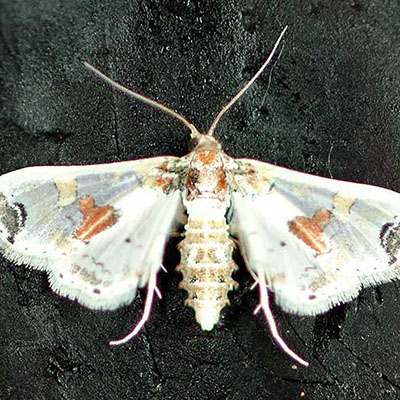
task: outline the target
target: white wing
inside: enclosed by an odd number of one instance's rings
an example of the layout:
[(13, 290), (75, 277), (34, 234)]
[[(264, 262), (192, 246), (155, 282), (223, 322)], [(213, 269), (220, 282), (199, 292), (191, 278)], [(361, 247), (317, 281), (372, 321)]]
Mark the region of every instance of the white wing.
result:
[(99, 165), (56, 167), (33, 167), (12, 172), (0, 177), (0, 249), (7, 258), (18, 264), (24, 263), (48, 272), (52, 288), (59, 294), (78, 300), (81, 304), (94, 309), (113, 309), (128, 303), (134, 298), (137, 286), (145, 286), (150, 274), (160, 268), (166, 239), (180, 204), (180, 192), (176, 189), (177, 177), (173, 170), (177, 159), (173, 157), (157, 157), (150, 159)]
[(286, 311), (307, 315), (324, 312), (336, 304), (348, 301), (356, 296), (362, 287), (387, 281), (400, 276), (399, 258), (400, 240), (400, 194), (378, 187), (329, 179), (298, 172), (257, 161), (244, 159), (236, 161), (237, 169), (232, 176), (232, 185), (236, 190), (232, 195), (233, 216), (231, 233), (239, 237), (240, 245), (251, 269), (257, 276), (263, 275), (267, 280), (269, 287), (275, 294), (276, 301)]

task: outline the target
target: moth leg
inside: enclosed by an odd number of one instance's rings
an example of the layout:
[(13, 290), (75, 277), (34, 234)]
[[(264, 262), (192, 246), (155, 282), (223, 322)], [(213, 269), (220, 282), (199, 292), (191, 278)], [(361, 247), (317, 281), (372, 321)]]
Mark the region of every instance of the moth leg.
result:
[(240, 243), (238, 239), (234, 237), (230, 236), (230, 240), (231, 240), (234, 246), (235, 251), (236, 249), (240, 249)]
[[(251, 285), (250, 290), (254, 290), (256, 286), (257, 286), (259, 282), (258, 281), (257, 275), (254, 272), (250, 271), (249, 271), (254, 280), (253, 284)], [(258, 312), (257, 310), (256, 314)]]
[(143, 314), (140, 320), (132, 331), (126, 336), (118, 340), (114, 340), (109, 342), (110, 345), (118, 345), (125, 344), (139, 332), (149, 318), (153, 301), (154, 293), (161, 295), (158, 288), (157, 289), (156, 283), (157, 271), (153, 270), (150, 275), (149, 282), (147, 288), (147, 293), (144, 308)]
[(168, 234), (170, 238), (182, 238), (186, 235), (180, 231), (178, 230), (173, 230), (168, 233)]
[[(248, 271), (252, 277), (254, 281), (250, 288), (250, 290), (254, 290), (258, 283), (258, 278), (257, 276), (252, 270), (244, 248), (240, 246), (240, 242), (236, 239), (232, 238), (230, 239), (239, 247), (241, 255)], [(254, 314), (258, 313), (259, 309), (260, 309), (261, 305), (254, 310)]]
[[(258, 275), (258, 281), (260, 292), (260, 305), (265, 315), (270, 332), (275, 341), (284, 352), (290, 357), (302, 365), (308, 367), (309, 363), (298, 356), (295, 352), (291, 350), (280, 335), (277, 327), (272, 313), (269, 304), (269, 296), (265, 278), (265, 277), (262, 273)], [(256, 311), (258, 311), (260, 307), (256, 307)]]
[(156, 285), (155, 290), (156, 293), (158, 298), (161, 299), (162, 299), (162, 295), (160, 290)]
[(165, 268), (163, 264), (161, 264), (160, 267), (163, 271), (163, 272), (168, 273), (167, 269)]
[[(262, 307), (260, 303), (254, 310), (253, 313), (255, 315), (259, 312)], [(254, 284), (258, 284), (256, 282), (253, 284), (252, 288), (254, 285)]]

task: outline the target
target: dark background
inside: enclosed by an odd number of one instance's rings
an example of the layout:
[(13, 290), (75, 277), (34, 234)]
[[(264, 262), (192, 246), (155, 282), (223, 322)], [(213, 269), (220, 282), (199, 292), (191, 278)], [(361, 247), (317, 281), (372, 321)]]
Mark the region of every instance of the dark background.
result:
[[(244, 84), (264, 61), (284, 26), (289, 24), (281, 56), (221, 122), (217, 134), (228, 154), (237, 157), (252, 157), (315, 174), (378, 185), (400, 191), (400, 4), (398, 0), (256, 1), (247, 0), (123, 1), (0, 0), (0, 173), (37, 164), (83, 164), (166, 155), (183, 156), (187, 151), (188, 131), (172, 118), (107, 88), (83, 68), (82, 61), (88, 61), (122, 83), (152, 97), (182, 113), (200, 129), (205, 131), (222, 105)], [(0, 399), (343, 399), (400, 399), (400, 310), (398, 282), (364, 290), (356, 300), (315, 318), (297, 318), (272, 307), (283, 337), (296, 352), (310, 361), (309, 369), (296, 365), (271, 342), (262, 315), (252, 316), (258, 295), (250, 291), (251, 279), (243, 269), (236, 276), (242, 287), (230, 295), (232, 306), (225, 311), (220, 325), (211, 332), (202, 332), (194, 320), (193, 311), (182, 306), (186, 294), (177, 288), (180, 277), (172, 272), (179, 259), (173, 242), (167, 250), (165, 264), (171, 273), (158, 275), (164, 298), (155, 301), (151, 319), (141, 333), (126, 346), (112, 348), (106, 343), (125, 334), (141, 315), (143, 291), (131, 305), (114, 312), (93, 312), (51, 292), (45, 274), (14, 266), (0, 257)]]

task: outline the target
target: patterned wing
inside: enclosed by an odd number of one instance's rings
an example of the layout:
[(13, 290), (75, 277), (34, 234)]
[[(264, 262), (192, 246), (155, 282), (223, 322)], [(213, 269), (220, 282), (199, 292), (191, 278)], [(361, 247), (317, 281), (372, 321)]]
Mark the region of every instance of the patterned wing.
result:
[(48, 272), (51, 286), (57, 293), (79, 301), (83, 305), (95, 309), (114, 309), (129, 302), (134, 298), (137, 286), (145, 286), (151, 273), (159, 269), (162, 261), (164, 245), (181, 202), (180, 193), (176, 188), (178, 178), (173, 171), (177, 159), (173, 157), (157, 157), (150, 159), (99, 165), (56, 167), (33, 167), (11, 172), (0, 177), (0, 251), (9, 259), (17, 264), (25, 264)]
[(238, 236), (242, 251), (253, 273), (264, 276), (277, 301), (284, 310), (304, 315), (311, 315), (324, 312), (336, 304), (348, 301), (357, 295), (361, 287), (384, 282), (400, 276), (399, 258), (400, 240), (400, 194), (378, 187), (329, 179), (298, 172), (257, 161), (242, 159), (236, 161), (237, 168), (231, 175), (233, 216), (231, 233)]

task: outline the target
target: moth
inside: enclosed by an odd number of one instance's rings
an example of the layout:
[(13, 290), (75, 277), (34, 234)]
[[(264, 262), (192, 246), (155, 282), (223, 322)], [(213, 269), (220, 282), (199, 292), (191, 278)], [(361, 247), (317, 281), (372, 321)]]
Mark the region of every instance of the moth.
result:
[(274, 340), (291, 358), (306, 366), (307, 362), (290, 349), (279, 333), (269, 305), (269, 292), (273, 292), (277, 303), (286, 311), (300, 315), (316, 315), (355, 297), (362, 287), (384, 282), (400, 277), (399, 257), (400, 241), (400, 194), (382, 188), (330, 179), (299, 172), (251, 159), (234, 159), (224, 153), (213, 133), (222, 116), (254, 82), (273, 57), (285, 32), (285, 27), (268, 58), (251, 80), (220, 111), (206, 134), (202, 134), (183, 116), (153, 100), (120, 85), (89, 64), (85, 64), (96, 76), (128, 95), (166, 112), (181, 121), (191, 132), (191, 151), (184, 157), (165, 156), (117, 163), (81, 166), (42, 166), (26, 168), (0, 176), (0, 248), (5, 257), (17, 264), (24, 264), (47, 272), (52, 290), (92, 309), (112, 310), (133, 301), (138, 288), (148, 286), (142, 319), (125, 338), (110, 342), (114, 345), (125, 343), (137, 334), (149, 317), (154, 295), (161, 295), (157, 287), (157, 275), (161, 268), (165, 242), (180, 223), (184, 225), (183, 239), (178, 246), (182, 260), (177, 268), (184, 275), (180, 286), (187, 291), (186, 304), (194, 309), (196, 320), (203, 330), (210, 330), (219, 322), (221, 310), (229, 304), (228, 293), (238, 285), (231, 276), (237, 267), (232, 258), (233, 250), (238, 247), (259, 292), (259, 305), (254, 312), (262, 310)]

